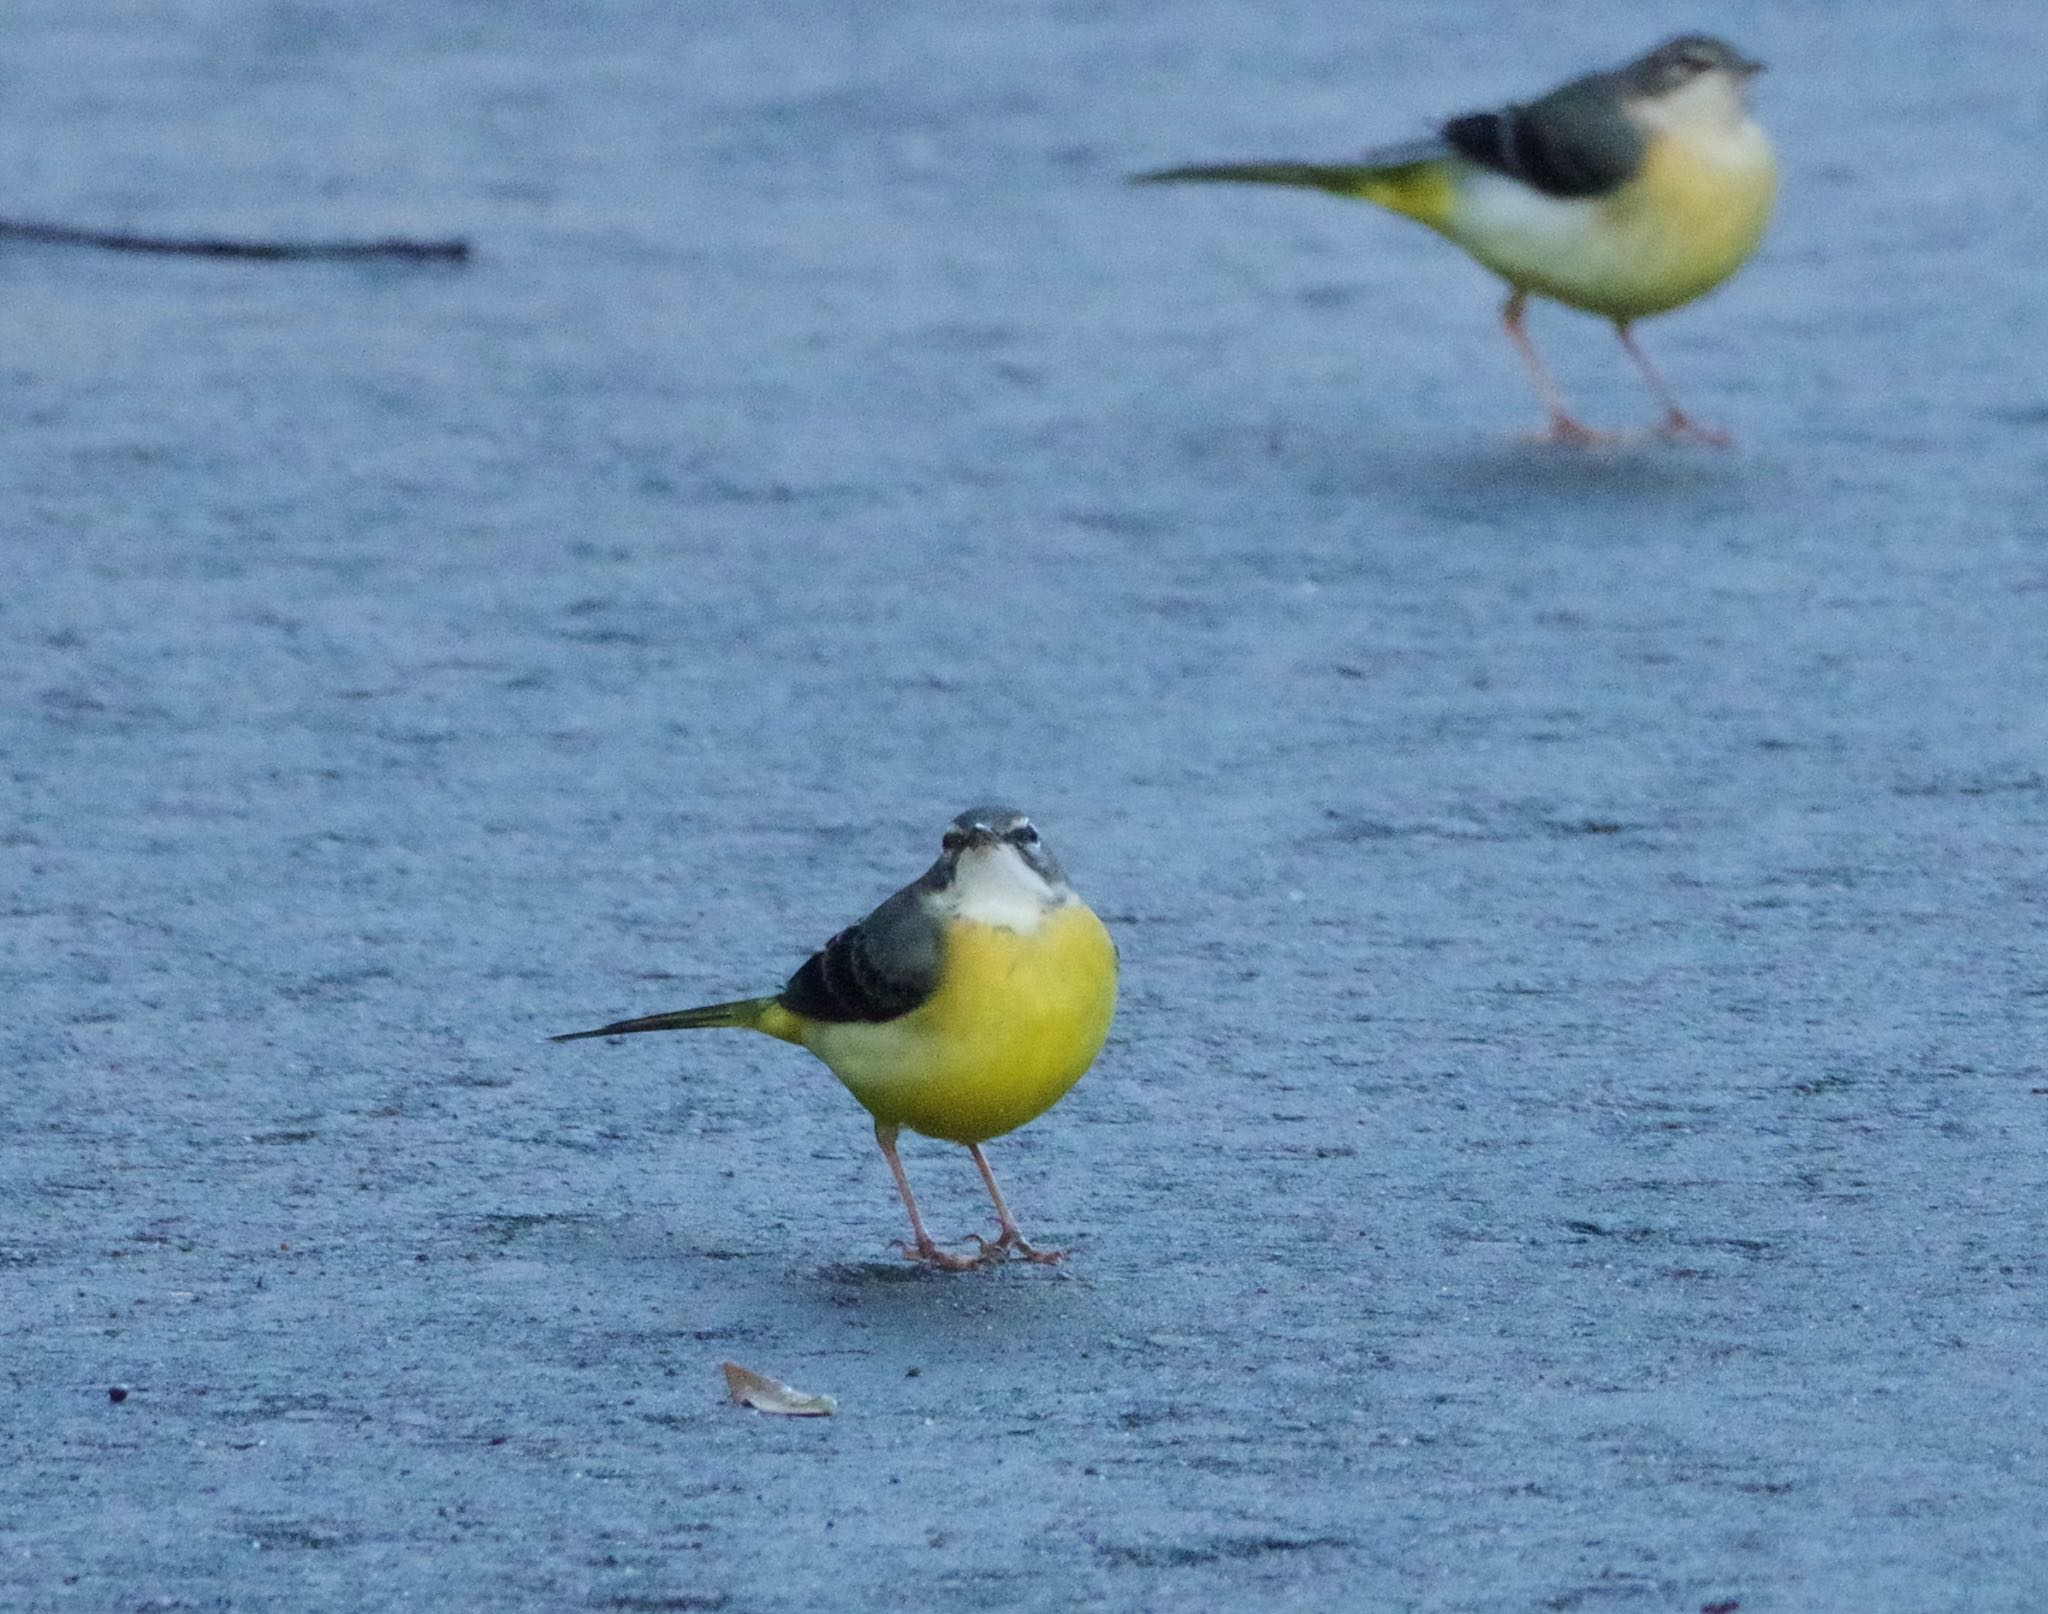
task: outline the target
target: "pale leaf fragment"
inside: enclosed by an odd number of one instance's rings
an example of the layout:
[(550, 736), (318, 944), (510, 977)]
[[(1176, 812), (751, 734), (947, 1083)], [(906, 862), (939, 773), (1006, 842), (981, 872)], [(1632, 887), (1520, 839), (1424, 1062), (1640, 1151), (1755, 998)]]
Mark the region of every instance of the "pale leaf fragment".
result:
[(837, 1411), (837, 1403), (831, 1396), (808, 1394), (774, 1379), (753, 1372), (733, 1362), (724, 1362), (722, 1366), (732, 1402), (769, 1414), (798, 1417), (831, 1416)]

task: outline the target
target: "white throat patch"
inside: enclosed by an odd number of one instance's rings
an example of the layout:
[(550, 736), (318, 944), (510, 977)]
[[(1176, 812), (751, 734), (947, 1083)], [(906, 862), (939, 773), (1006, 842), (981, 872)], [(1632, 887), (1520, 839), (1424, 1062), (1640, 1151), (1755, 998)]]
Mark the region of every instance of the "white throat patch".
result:
[(1071, 891), (1050, 885), (1011, 845), (999, 844), (986, 848), (971, 848), (961, 853), (946, 900), (954, 917), (1020, 932), (1034, 931), (1050, 911), (1072, 900)]
[(1711, 71), (1698, 76), (1674, 92), (1659, 98), (1647, 98), (1634, 102), (1634, 110), (1642, 122), (1653, 128), (1673, 133), (1709, 136), (1731, 134), (1749, 121), (1749, 111), (1741, 82), (1726, 71)]

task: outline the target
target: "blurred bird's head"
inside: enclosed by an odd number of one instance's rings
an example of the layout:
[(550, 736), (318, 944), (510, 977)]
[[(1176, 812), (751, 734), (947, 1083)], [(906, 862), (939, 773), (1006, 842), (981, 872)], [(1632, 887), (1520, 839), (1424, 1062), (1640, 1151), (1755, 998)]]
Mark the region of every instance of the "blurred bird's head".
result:
[(1723, 41), (1707, 35), (1685, 35), (1669, 40), (1616, 72), (1621, 92), (1633, 111), (1657, 128), (1738, 123), (1747, 117), (1746, 86), (1765, 66)]

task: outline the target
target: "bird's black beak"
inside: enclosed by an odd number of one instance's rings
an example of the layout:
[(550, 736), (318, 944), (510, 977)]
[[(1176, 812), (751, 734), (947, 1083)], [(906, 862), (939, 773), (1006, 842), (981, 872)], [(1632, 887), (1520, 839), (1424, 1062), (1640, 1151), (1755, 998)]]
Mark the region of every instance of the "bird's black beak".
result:
[(1735, 72), (1741, 80), (1746, 81), (1764, 72), (1768, 64), (1755, 58), (1741, 57), (1735, 65)]

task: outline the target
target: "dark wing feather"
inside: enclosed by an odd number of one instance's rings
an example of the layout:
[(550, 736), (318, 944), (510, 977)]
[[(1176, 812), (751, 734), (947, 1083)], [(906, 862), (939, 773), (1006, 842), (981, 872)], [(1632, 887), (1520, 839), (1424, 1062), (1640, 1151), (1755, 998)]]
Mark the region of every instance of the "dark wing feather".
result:
[(1594, 75), (1562, 86), (1533, 103), (1453, 118), (1443, 126), (1443, 139), (1466, 159), (1510, 176), (1549, 196), (1588, 197), (1606, 194), (1627, 182), (1640, 168), (1646, 144), (1645, 131), (1627, 112), (1621, 90), (1610, 75)]
[(881, 1022), (896, 1019), (923, 1004), (937, 987), (942, 933), (917, 886), (893, 895), (865, 919), (835, 935), (792, 976), (780, 996), (781, 1005), (800, 1016), (827, 1022)]

